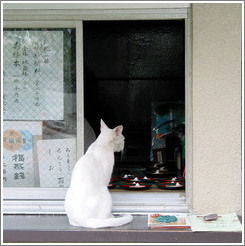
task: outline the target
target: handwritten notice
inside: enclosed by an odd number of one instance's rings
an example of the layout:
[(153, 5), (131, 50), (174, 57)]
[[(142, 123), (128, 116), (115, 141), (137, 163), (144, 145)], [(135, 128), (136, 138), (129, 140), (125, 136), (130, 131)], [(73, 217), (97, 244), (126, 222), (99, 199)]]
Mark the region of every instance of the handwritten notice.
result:
[(61, 139), (43, 140), (37, 141), (38, 161), (39, 165), (40, 187), (53, 188), (62, 187), (60, 188), (69, 187), (71, 178), (72, 170), (75, 164), (76, 160), (76, 138), (72, 138), (68, 139)]
[(35, 142), (33, 137), (42, 135), (42, 123), (40, 122), (4, 121), (3, 128), (3, 187), (31, 187), (35, 186), (35, 160), (33, 151)]
[(63, 120), (63, 106), (64, 102), (63, 95), (63, 31), (51, 31), (43, 30), (44, 31), (17, 30), (3, 31), (3, 115), (5, 120)]

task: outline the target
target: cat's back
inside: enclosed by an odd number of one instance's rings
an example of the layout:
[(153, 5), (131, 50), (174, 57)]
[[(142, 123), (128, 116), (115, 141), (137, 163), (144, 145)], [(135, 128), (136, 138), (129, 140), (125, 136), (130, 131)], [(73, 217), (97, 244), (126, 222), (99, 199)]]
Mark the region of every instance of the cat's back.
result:
[(91, 156), (89, 155), (98, 156), (96, 155), (101, 154), (106, 151), (107, 151), (107, 145), (98, 143), (95, 141), (96, 142), (92, 143), (86, 152), (84, 156)]
[(73, 172), (74, 173), (83, 172), (79, 174), (81, 174), (85, 172), (87, 170), (91, 169), (95, 165), (96, 159), (93, 153), (87, 153), (81, 157), (77, 162), (75, 165)]
[(98, 162), (97, 157), (92, 153), (94, 152), (88, 152), (87, 150), (86, 154), (81, 157), (77, 162), (74, 167), (72, 174), (71, 182), (70, 187), (77, 186), (82, 183), (83, 183), (87, 184), (91, 182), (91, 178), (98, 173)]

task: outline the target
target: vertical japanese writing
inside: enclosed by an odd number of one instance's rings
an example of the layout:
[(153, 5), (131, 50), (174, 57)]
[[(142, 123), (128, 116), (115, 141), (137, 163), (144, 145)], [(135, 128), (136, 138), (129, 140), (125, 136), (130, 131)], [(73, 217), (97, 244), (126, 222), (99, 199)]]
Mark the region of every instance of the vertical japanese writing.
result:
[(36, 162), (34, 160), (33, 149), (35, 141), (34, 136), (40, 136), (42, 133), (42, 122), (15, 121), (4, 121), (3, 128), (3, 167), (4, 187), (33, 187), (34, 185), (38, 185), (38, 173), (34, 170)]
[(7, 166), (5, 160), (5, 155), (3, 155), (3, 181), (4, 183), (7, 182)]
[(47, 64), (49, 63), (50, 59), (49, 52), (50, 50), (49, 45), (46, 40), (44, 40), (43, 47), (42, 51), (43, 49), (43, 55), (44, 63)]
[(70, 152), (71, 152), (70, 148), (66, 148), (66, 161), (67, 169), (70, 173), (71, 169), (70, 163), (71, 165), (70, 160), (71, 162), (70, 157)]
[(14, 88), (13, 95), (14, 95), (13, 102), (18, 104), (19, 102), (19, 94), (20, 90), (19, 85), (19, 76), (18, 72), (20, 67), (21, 69), (21, 65), (20, 61), (21, 57), (20, 51), (21, 47), (21, 43), (17, 40), (16, 39), (13, 43), (13, 64), (15, 68), (15, 73), (13, 77)]
[[(51, 163), (50, 163), (48, 167), (48, 171), (51, 172), (49, 171), (54, 171), (55, 169), (55, 164)], [(50, 159), (52, 158), (52, 151), (50, 147), (48, 150), (48, 154)]]
[[(49, 45), (45, 39), (37, 41), (32, 45), (34, 46), (29, 46), (29, 51), (26, 44), (22, 44), (21, 41), (15, 40), (13, 42), (12, 48), (13, 50), (12, 55), (12, 59), (15, 72), (14, 71), (13, 80), (14, 87), (13, 91), (14, 103), (19, 104), (20, 102), (20, 98), (21, 92), (26, 90), (29, 88), (28, 85), (29, 66), (33, 67), (33, 74), (41, 75), (41, 64), (48, 64), (50, 61), (49, 49)], [(40, 79), (36, 79), (33, 81), (33, 85), (34, 107), (41, 107), (41, 96), (40, 92), (41, 88), (41, 83)], [(31, 53), (33, 53), (33, 60), (30, 56)], [(34, 64), (29, 64), (32, 59)], [(6, 95), (5, 100), (6, 102)], [(5, 109), (6, 111), (6, 106)]]
[(27, 83), (26, 77), (28, 76), (28, 62), (27, 58), (28, 54), (27, 47), (26, 45), (22, 45), (21, 41), (15, 40), (13, 42), (13, 47), (12, 45), (13, 50), (12, 54), (14, 71), (13, 76), (13, 80), (12, 81), (14, 85), (14, 89), (13, 92), (14, 98), (13, 102), (19, 105), (22, 92), (21, 89), (26, 89)]
[(20, 61), (20, 52), (21, 44), (20, 42), (16, 40), (16, 41), (13, 42), (13, 63), (16, 68), (21, 66)]
[(24, 164), (25, 158), (24, 154), (16, 154), (12, 155), (13, 166), (14, 174), (14, 180), (25, 179), (25, 169)]
[(22, 61), (22, 83), (24, 92), (26, 89), (27, 91), (28, 86), (27, 83), (28, 85), (27, 81), (28, 73), (29, 68), (28, 70), (28, 49), (26, 45), (24, 45), (22, 50), (22, 54), (23, 58)]
[(61, 188), (68, 187), (70, 182), (72, 170), (76, 160), (75, 150), (75, 139), (63, 139), (59, 140), (44, 140), (39, 142), (37, 147), (38, 149), (38, 153), (40, 153), (39, 158), (40, 183), (40, 187), (59, 187)]
[(61, 148), (58, 148), (56, 151), (58, 156), (57, 157), (58, 167), (59, 177), (57, 179), (59, 188), (60, 187), (64, 187), (64, 182), (65, 182), (64, 178), (63, 165), (63, 155), (62, 157), (63, 152)]
[(7, 120), (47, 120), (62, 120), (64, 116), (63, 80), (64, 76), (63, 65), (63, 31), (23, 30), (4, 30), (3, 35), (3, 57), (4, 83), (3, 87), (4, 95), (4, 118)]
[(36, 42), (34, 45), (33, 50), (34, 48), (34, 73), (38, 73), (42, 70), (40, 68), (40, 61), (41, 63), (40, 58), (41, 57), (39, 44)]
[(35, 92), (35, 106), (38, 107), (40, 106), (40, 86), (39, 88), (40, 84), (40, 80), (39, 82), (38, 78), (35, 82), (35, 90), (34, 88)]
[(22, 49), (22, 71), (23, 81), (24, 79), (24, 78), (28, 76), (28, 64), (27, 57), (28, 55), (27, 50), (27, 46), (24, 45)]
[[(39, 43), (35, 43), (34, 46), (34, 73), (36, 74), (41, 72), (41, 51)], [(34, 105), (35, 107), (39, 107), (40, 105), (40, 89), (39, 84), (40, 86), (40, 81), (37, 79), (38, 80), (34, 81)]]

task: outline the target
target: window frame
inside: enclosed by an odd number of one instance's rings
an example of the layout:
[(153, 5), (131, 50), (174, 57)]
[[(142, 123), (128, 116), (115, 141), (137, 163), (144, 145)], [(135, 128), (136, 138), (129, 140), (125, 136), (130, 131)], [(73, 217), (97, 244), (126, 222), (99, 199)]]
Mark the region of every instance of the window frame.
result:
[[(83, 70), (83, 51), (78, 49), (77, 47), (82, 47), (82, 28), (81, 21), (65, 21), (61, 22), (55, 21), (50, 22), (44, 21), (34, 22), (27, 21), (23, 21), (17, 23), (11, 22), (4, 22), (4, 28), (74, 28), (76, 31), (76, 36), (78, 40), (76, 43), (76, 70), (77, 77), (76, 82), (77, 91), (83, 92), (83, 76), (82, 78)], [(57, 199), (57, 195), (60, 198), (65, 191), (66, 193), (66, 188), (41, 188), (37, 187), (17, 188), (15, 187), (11, 188), (3, 188), (3, 200), (17, 200), (46, 199), (50, 199), (50, 197), (56, 197), (53, 199)], [(77, 146), (82, 146), (76, 150), (77, 156), (77, 160), (83, 153), (83, 141), (84, 135), (83, 124), (84, 126), (83, 117), (83, 97), (77, 97), (76, 105), (77, 103), (77, 112), (80, 112), (77, 118), (77, 124), (83, 127), (77, 127), (77, 133), (76, 138)], [(37, 199), (36, 192), (40, 193)], [(17, 194), (16, 189), (19, 189)]]
[[(191, 72), (191, 27), (189, 6), (184, 3), (182, 8), (140, 9), (112, 9), (95, 9), (65, 10), (4, 10), (4, 17), (3, 28), (75, 28), (76, 32), (76, 61), (77, 111), (77, 142), (77, 160), (81, 157), (84, 151), (83, 147), (84, 131), (84, 112), (83, 89), (84, 80), (83, 61), (83, 21), (88, 20), (163, 20), (185, 19), (185, 116), (186, 122), (185, 126), (186, 138), (186, 185), (185, 196), (178, 192), (173, 193), (157, 192), (148, 192), (143, 195), (129, 192), (111, 192), (113, 201), (113, 212), (146, 213), (152, 211), (188, 212), (190, 204), (192, 187), (191, 187), (192, 139), (192, 117)], [(67, 188), (42, 188), (34, 187), (32, 188), (4, 188), (2, 197), (3, 201), (3, 213), (7, 214), (18, 213), (25, 213), (29, 214), (36, 213), (49, 213), (64, 214), (64, 200)], [(130, 203), (126, 201), (133, 197), (137, 196), (134, 202)]]

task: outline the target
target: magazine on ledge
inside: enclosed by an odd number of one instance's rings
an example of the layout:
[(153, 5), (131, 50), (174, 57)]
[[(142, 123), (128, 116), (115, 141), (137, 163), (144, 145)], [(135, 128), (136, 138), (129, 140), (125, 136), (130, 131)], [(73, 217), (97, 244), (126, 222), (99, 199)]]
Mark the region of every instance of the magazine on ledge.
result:
[(167, 213), (150, 213), (152, 214), (148, 214), (148, 227), (152, 229), (191, 229), (190, 223), (189, 219), (188, 214), (180, 213), (181, 214)]

